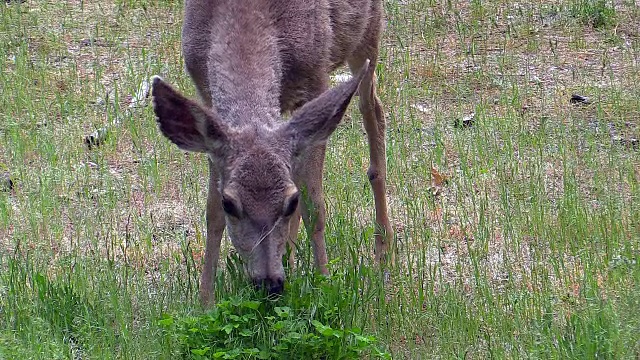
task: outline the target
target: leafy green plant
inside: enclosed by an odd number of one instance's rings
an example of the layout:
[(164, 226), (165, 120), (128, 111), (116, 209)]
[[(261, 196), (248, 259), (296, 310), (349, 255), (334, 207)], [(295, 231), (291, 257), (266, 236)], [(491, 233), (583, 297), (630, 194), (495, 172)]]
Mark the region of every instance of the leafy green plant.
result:
[[(272, 301), (266, 299), (259, 301), (236, 296), (218, 302), (212, 310), (203, 314), (182, 316), (165, 314), (159, 323), (169, 341), (183, 358), (198, 359), (354, 359), (367, 355), (372, 358), (390, 359), (392, 355), (380, 349), (374, 336), (366, 335), (359, 327), (336, 327), (342, 322), (335, 307), (311, 314), (306, 310), (317, 305), (307, 301), (306, 307), (294, 309), (282, 303), (288, 303), (287, 299)], [(299, 301), (297, 306), (304, 305)]]

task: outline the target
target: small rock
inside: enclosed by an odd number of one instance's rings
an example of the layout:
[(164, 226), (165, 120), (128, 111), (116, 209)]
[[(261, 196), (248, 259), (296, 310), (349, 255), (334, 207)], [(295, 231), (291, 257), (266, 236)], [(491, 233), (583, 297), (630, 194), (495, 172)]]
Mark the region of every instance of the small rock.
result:
[(9, 172), (3, 172), (1, 173), (0, 174), (0, 191), (8, 192), (12, 191), (14, 187), (14, 183), (10, 176)]
[(148, 97), (150, 93), (151, 86), (149, 80), (144, 80), (140, 85), (135, 95), (131, 99), (129, 106), (129, 108), (142, 107), (144, 106), (145, 102)]
[(113, 89), (110, 89), (105, 91), (104, 97), (100, 96), (98, 96), (95, 100), (90, 102), (91, 104), (96, 106), (97, 107), (114, 106), (116, 102), (116, 99), (114, 93), (115, 93)]
[(582, 95), (576, 94), (572, 94), (570, 101), (571, 104), (578, 105), (587, 105), (591, 103), (590, 99), (587, 97)]
[(629, 138), (622, 137), (614, 138), (614, 140), (616, 140), (624, 147), (631, 150), (638, 150), (640, 147), (640, 140), (636, 138), (631, 137)]
[(537, 76), (536, 75), (532, 75), (530, 79), (530, 82), (533, 83), (538, 84), (542, 84), (542, 80)]
[(430, 113), (429, 109), (427, 106), (420, 104), (412, 104), (411, 107), (421, 112), (426, 114)]
[(97, 97), (95, 101), (91, 102), (93, 104), (97, 106), (104, 106), (106, 103), (103, 97)]
[(468, 128), (474, 125), (475, 121), (475, 113), (471, 113), (470, 115), (464, 116), (462, 120), (458, 119), (455, 120), (454, 125), (455, 128)]
[(83, 46), (87, 47), (95, 44), (95, 40), (91, 38), (87, 38), (89, 39), (83, 39), (80, 41), (80, 45)]
[(90, 134), (85, 137), (84, 141), (90, 151), (93, 147), (101, 146), (100, 145), (106, 140), (108, 136), (108, 132), (106, 128), (101, 128), (97, 130)]
[(104, 40), (97, 38), (99, 39), (93, 38), (87, 38), (79, 41), (80, 46), (87, 47), (94, 46), (98, 47), (102, 47), (107, 46), (107, 45)]

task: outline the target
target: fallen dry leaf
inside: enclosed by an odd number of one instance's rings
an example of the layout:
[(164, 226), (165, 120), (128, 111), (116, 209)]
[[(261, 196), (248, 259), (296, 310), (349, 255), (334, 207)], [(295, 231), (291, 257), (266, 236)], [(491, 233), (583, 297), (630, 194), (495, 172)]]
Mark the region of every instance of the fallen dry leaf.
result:
[(533, 292), (534, 290), (533, 283), (532, 285), (531, 281), (527, 281), (526, 286), (529, 292)]
[(432, 166), (431, 169), (431, 173), (432, 177), (431, 179), (431, 183), (433, 187), (441, 187), (448, 182), (448, 176), (445, 175), (439, 172), (438, 172), (436, 168)]
[(572, 295), (577, 298), (580, 294), (580, 291), (581, 287), (579, 283), (573, 283), (572, 286)]
[(432, 165), (431, 170), (431, 186), (429, 186), (428, 190), (431, 194), (431, 195), (435, 196), (439, 195), (443, 187), (448, 181), (448, 176), (444, 175), (439, 172)]
[(433, 210), (428, 212), (427, 215), (429, 222), (441, 222), (443, 218), (443, 212), (441, 207), (437, 207)]
[(464, 233), (462, 229), (458, 226), (456, 225), (454, 225), (450, 227), (449, 231), (449, 235), (454, 239), (458, 240), (462, 240), (464, 237)]
[(204, 253), (204, 249), (200, 249), (202, 250), (192, 250), (192, 256), (195, 264), (201, 264)]

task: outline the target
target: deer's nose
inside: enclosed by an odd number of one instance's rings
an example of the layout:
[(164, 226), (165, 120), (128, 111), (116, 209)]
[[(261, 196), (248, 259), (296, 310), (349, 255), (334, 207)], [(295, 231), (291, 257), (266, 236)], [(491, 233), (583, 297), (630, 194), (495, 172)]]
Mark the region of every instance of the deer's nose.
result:
[(273, 280), (268, 284), (268, 293), (271, 295), (281, 295), (284, 289), (284, 279), (282, 278), (277, 278)]
[(283, 293), (284, 287), (284, 277), (277, 277), (275, 278), (268, 278), (254, 279), (253, 281), (255, 286), (259, 289), (265, 289), (269, 295), (278, 295)]

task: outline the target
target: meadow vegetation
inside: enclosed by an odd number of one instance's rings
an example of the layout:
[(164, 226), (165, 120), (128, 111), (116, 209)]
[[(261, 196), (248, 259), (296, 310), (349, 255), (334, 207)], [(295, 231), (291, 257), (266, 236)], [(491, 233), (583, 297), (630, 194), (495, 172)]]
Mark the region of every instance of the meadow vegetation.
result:
[[(521, 358), (636, 359), (640, 357), (640, 4), (637, 0), (489, 1), (385, 0), (387, 23), (378, 67), (379, 91), (388, 120), (388, 194), (393, 225), (397, 233), (397, 255), (387, 283), (373, 261), (373, 199), (366, 175), (368, 152), (359, 112), (353, 105), (329, 143), (324, 182), (328, 215), (326, 233), (331, 277), (314, 277), (307, 234), (300, 232), (296, 270), (290, 270), (285, 296), (274, 301), (252, 291), (228, 242), (224, 242), (216, 288), (217, 308), (208, 313), (198, 307), (197, 290), (204, 244), (207, 168), (204, 156), (182, 152), (159, 134), (149, 102), (137, 95), (150, 76), (158, 74), (192, 97), (196, 93), (183, 67), (180, 49), (182, 2), (163, 0), (57, 1), (8, 1), (0, 4), (0, 272), (0, 359), (347, 358)], [(96, 131), (101, 141), (89, 147), (84, 138)]]

